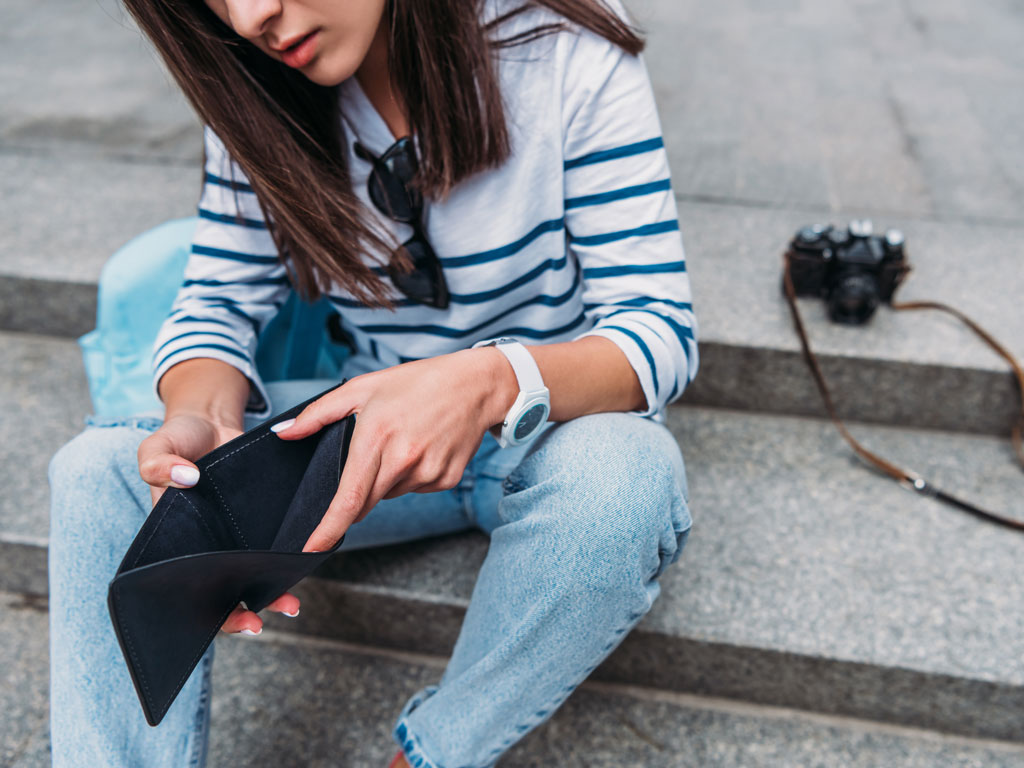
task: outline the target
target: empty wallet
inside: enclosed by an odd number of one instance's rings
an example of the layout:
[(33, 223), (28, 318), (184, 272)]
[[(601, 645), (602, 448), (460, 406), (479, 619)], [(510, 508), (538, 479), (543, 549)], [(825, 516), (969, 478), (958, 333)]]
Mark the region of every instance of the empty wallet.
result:
[(355, 422), (354, 414), (330, 424), (302, 439), (284, 440), (270, 430), (271, 425), (298, 415), (306, 406), (345, 382), (341, 382), (206, 453), (195, 462), (201, 472), (197, 484), (189, 489), (167, 488), (138, 532), (109, 585), (107, 602), (114, 629), (148, 724), (158, 725), (231, 611), (243, 600), (249, 609), (258, 612), (314, 570), (338, 549), (344, 537), (328, 551), (302, 553), (302, 547), (320, 522), (338, 488)]

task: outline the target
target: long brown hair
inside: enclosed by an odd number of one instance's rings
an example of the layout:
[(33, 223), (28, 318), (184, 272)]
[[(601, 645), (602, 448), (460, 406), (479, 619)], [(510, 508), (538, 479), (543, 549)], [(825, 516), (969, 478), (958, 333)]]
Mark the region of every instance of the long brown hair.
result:
[[(367, 306), (394, 308), (386, 285), (360, 257), (365, 252), (386, 252), (400, 269), (411, 269), (411, 263), (398, 244), (368, 225), (366, 212), (351, 187), (336, 88), (319, 85), (265, 53), (224, 24), (201, 0), (124, 0), (125, 6), (157, 50), (201, 121), (216, 133), (253, 188), (283, 263), (291, 265), (293, 286), (306, 301), (315, 301), (334, 280)], [(542, 6), (637, 55), (645, 41), (601, 0), (529, 0), (483, 25), (480, 20), (481, 0), (387, 0), (384, 13), (389, 24), (388, 67), (392, 85), (406, 111), (422, 152), (415, 184), (426, 197), (444, 199), (459, 181), (479, 171), (501, 166), (510, 154), (510, 143), (494, 58), (498, 51), (566, 28), (564, 20), (541, 25), (504, 39), (491, 39), (490, 32), (530, 8)]]

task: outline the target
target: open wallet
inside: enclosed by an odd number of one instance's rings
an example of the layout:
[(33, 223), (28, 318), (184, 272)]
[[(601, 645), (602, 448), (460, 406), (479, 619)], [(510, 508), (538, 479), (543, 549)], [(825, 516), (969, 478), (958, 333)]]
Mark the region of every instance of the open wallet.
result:
[(196, 485), (188, 489), (167, 488), (138, 532), (109, 586), (107, 603), (115, 631), (148, 724), (158, 725), (232, 610), (243, 600), (250, 610), (258, 612), (314, 570), (338, 549), (344, 537), (328, 551), (303, 553), (301, 549), (320, 522), (338, 488), (355, 422), (354, 414), (325, 426), (305, 438), (285, 441), (269, 429), (271, 425), (298, 415), (306, 406), (344, 383), (338, 384), (239, 435), (196, 460), (201, 475)]

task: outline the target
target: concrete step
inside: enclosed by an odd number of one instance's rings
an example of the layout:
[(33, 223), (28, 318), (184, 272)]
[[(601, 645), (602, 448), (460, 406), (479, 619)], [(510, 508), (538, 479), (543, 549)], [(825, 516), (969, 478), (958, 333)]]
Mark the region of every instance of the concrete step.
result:
[[(673, 408), (669, 422), (686, 456), (694, 527), (684, 556), (662, 579), (663, 593), (648, 616), (595, 674), (600, 679), (912, 725), (968, 735), (1024, 741), (1024, 725), (1016, 715), (1024, 700), (1024, 584), (1015, 577), (1024, 538), (907, 492), (859, 464), (828, 421), (695, 407)], [(333, 639), (444, 656), (455, 641), (488, 540), (482, 533), (469, 533), (338, 556), (296, 589), (305, 606), (295, 622), (268, 615), (268, 626)], [(0, 337), (0, 350), (12, 373), (0, 380), (4, 402), (16, 404), (3, 412), (0, 462), (12, 471), (0, 499), (0, 588), (34, 594), (46, 593), (47, 486), (46, 463), (57, 447), (80, 430), (86, 407), (71, 342), (8, 332)], [(943, 488), (1002, 510), (1019, 512), (1020, 470), (1006, 441), (992, 437), (855, 424), (852, 430), (870, 447), (917, 470)]]
[[(717, 699), (586, 680), (550, 718), (510, 748), (499, 764), (508, 768), (532, 766), (682, 768), (788, 768), (796, 765), (851, 768), (886, 766), (893, 768), (1009, 768), (1024, 765), (1024, 745), (958, 736)], [(396, 749), (389, 732), (402, 705), (420, 687), (438, 682), (447, 660), (441, 656), (390, 652), (364, 646), (306, 638), (268, 629), (259, 638), (219, 635), (215, 641), (209, 765), (264, 764), (322, 766), (385, 766)], [(49, 767), (47, 626), (46, 601), (0, 591), (0, 645), (4, 670), (0, 698), (6, 716), (0, 724), (0, 762), (11, 768)]]
[[(1024, 135), (1019, 131), (1024, 64), (1018, 50), (1022, 19), (999, 0), (984, 0), (969, 12), (919, 1), (889, 6), (870, 0), (791, 5), (770, 14), (701, 0), (681, 5), (673, 0), (632, 0), (628, 6), (650, 35), (646, 54), (672, 166), (701, 332), (701, 372), (685, 399), (693, 404), (817, 416), (824, 414), (803, 360), (778, 286), (781, 248), (799, 225), (815, 221), (841, 222), (861, 214), (906, 231), (914, 272), (898, 298), (950, 301), (994, 332), (1019, 356), (1024, 356), (1024, 317), (1016, 306), (1024, 281), (1015, 259), (1024, 229)], [(96, 282), (106, 258), (131, 237), (165, 220), (193, 214), (198, 195), (201, 136), (197, 121), (130, 20), (113, 0), (79, 6), (69, 0), (46, 0), (27, 11), (2, 0), (8, 54), (0, 64), (0, 97), (9, 107), (0, 118), (0, 192), (8, 224), (0, 234), (0, 328), (77, 336), (94, 325)], [(868, 328), (832, 327), (815, 302), (803, 301), (813, 340), (844, 416), (864, 421), (1005, 435), (1020, 402), (1006, 364), (954, 320), (942, 314), (879, 312)]]
[[(78, 336), (95, 326), (96, 284), (108, 255), (135, 235), (167, 219), (191, 215), (199, 184), (194, 167), (77, 159), (0, 155), (2, 198), (12, 201), (11, 225), (0, 238), (0, 329)], [(700, 372), (684, 403), (823, 417), (823, 407), (803, 358), (779, 285), (781, 251), (796, 225), (824, 218), (813, 210), (780, 210), (682, 202), (681, 207), (700, 332)], [(938, 312), (895, 312), (883, 306), (867, 327), (836, 326), (825, 320), (823, 303), (803, 298), (799, 304), (842, 416), (858, 420), (1005, 435), (1020, 407), (1020, 396), (1007, 364), (952, 317)], [(1024, 227), (940, 223), (920, 220), (889, 220), (903, 228), (921, 256), (920, 265), (901, 292), (899, 299), (933, 299), (952, 303), (996, 334), (1018, 357), (1024, 357), (1024, 319), (1015, 301), (1024, 290), (1024, 275), (1015, 265), (1016, 244)], [(61, 227), (52, 227), (54, 209), (41, 205), (44, 200), (61, 213)], [(159, 189), (159, 194), (139, 195), (141, 189)]]

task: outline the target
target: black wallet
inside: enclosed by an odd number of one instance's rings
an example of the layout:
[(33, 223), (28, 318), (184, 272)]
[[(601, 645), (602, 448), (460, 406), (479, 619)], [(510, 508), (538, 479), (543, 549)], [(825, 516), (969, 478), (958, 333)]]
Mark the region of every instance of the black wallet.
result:
[(201, 477), (192, 489), (167, 488), (138, 532), (109, 586), (107, 602), (114, 629), (148, 724), (158, 725), (233, 608), (242, 600), (250, 610), (258, 612), (305, 577), (340, 547), (344, 537), (329, 551), (302, 553), (302, 547), (320, 522), (338, 488), (355, 422), (354, 414), (324, 427), (303, 439), (285, 440), (270, 431), (270, 425), (293, 417), (342, 382), (239, 435), (196, 460)]

